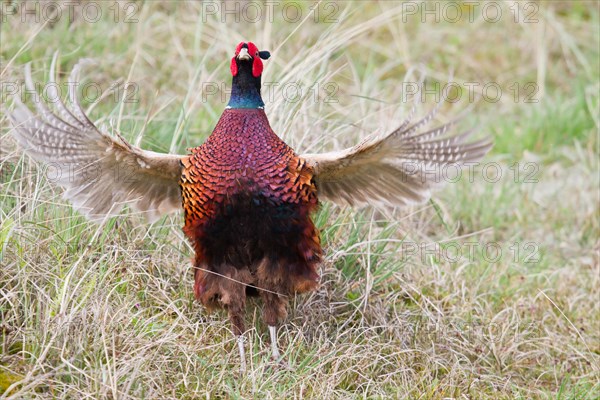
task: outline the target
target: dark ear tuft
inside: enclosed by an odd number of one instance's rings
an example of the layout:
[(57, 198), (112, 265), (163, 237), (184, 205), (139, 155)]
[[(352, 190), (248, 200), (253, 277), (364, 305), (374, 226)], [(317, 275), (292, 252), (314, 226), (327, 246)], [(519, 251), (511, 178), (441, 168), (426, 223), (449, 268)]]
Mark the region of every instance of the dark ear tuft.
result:
[(269, 51), (259, 51), (259, 57), (264, 60), (266, 60), (270, 58), (270, 56), (271, 56)]

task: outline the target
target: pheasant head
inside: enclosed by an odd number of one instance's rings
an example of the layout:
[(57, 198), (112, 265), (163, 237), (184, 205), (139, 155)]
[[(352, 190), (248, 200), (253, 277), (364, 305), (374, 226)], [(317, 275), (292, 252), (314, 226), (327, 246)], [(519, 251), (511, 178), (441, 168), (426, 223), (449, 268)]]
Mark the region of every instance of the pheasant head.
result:
[(264, 103), (260, 94), (261, 86), (261, 77), (263, 70), (263, 64), (262, 60), (267, 60), (270, 56), (269, 51), (259, 51), (256, 45), (251, 42), (241, 42), (236, 46), (235, 54), (231, 60), (230, 68), (232, 75), (232, 91), (229, 103), (227, 108), (264, 108)]

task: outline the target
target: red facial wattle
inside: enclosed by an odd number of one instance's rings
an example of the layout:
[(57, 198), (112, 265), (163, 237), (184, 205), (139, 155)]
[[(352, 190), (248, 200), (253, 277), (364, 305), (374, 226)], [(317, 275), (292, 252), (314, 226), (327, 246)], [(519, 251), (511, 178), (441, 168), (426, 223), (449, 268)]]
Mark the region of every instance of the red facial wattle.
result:
[(230, 69), (233, 76), (236, 76), (238, 72), (238, 69), (236, 59), (237, 56), (234, 56), (231, 60)]
[[(252, 57), (253, 61), (252, 68), (252, 73), (254, 77), (258, 77), (262, 74), (263, 70), (263, 64), (261, 59), (259, 55), (259, 51), (256, 45), (251, 42), (247, 42), (248, 53)], [(234, 57), (231, 60), (230, 69), (233, 76), (236, 76), (238, 72), (238, 67), (236, 59), (245, 43), (242, 42), (237, 45)]]

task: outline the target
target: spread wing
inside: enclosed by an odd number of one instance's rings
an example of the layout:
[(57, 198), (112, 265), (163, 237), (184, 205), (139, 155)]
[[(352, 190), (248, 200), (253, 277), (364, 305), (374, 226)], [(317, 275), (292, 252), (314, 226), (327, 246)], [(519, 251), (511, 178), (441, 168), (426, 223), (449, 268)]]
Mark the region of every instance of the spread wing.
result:
[[(57, 111), (53, 113), (38, 95), (35, 101), (37, 116), (16, 97), (14, 111), (8, 115), (14, 127), (12, 134), (28, 155), (36, 160), (48, 164), (48, 177), (65, 188), (64, 197), (70, 200), (75, 208), (92, 220), (99, 220), (118, 213), (126, 203), (141, 212), (152, 222), (162, 215), (181, 208), (181, 195), (178, 181), (181, 174), (181, 160), (184, 156), (157, 153), (143, 150), (128, 143), (119, 135), (114, 137), (100, 131), (87, 117), (77, 99), (75, 87), (82, 62), (78, 63), (73, 70), (69, 79), (69, 89), (70, 109), (61, 101), (54, 81), (55, 57), (50, 70), (51, 80), (47, 86), (48, 94)], [(35, 93), (29, 63), (25, 70), (26, 86), (31, 93)]]
[[(456, 177), (459, 168), (468, 163), (476, 163), (491, 149), (493, 143), (488, 139), (468, 141), (471, 131), (454, 135), (446, 135), (455, 121), (430, 130), (422, 130), (433, 118), (437, 110), (437, 106), (422, 119), (411, 125), (410, 117), (406, 120), (394, 131), (384, 136), (370, 136), (356, 146), (344, 150), (318, 154), (301, 155), (313, 169), (319, 198), (342, 204), (355, 205), (365, 205), (369, 204), (399, 206), (423, 203), (430, 198), (432, 188)], [(410, 114), (414, 114), (414, 107)]]

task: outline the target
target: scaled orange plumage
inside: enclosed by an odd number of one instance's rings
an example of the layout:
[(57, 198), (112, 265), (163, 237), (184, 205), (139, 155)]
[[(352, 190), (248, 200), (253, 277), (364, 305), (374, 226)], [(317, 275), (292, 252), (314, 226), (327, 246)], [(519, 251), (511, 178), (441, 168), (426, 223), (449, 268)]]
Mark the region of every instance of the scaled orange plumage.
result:
[[(286, 314), (287, 300), (291, 295), (315, 289), (318, 283), (317, 267), (322, 255), (318, 232), (310, 217), (321, 199), (349, 205), (401, 206), (422, 203), (429, 199), (433, 187), (440, 186), (440, 176), (430, 171), (443, 171), (448, 165), (459, 166), (479, 161), (491, 147), (490, 140), (468, 141), (471, 132), (446, 136), (454, 122), (429, 130), (423, 129), (433, 119), (436, 109), (415, 123), (408, 118), (396, 129), (385, 135), (372, 135), (351, 148), (327, 153), (298, 155), (273, 132), (264, 111), (264, 103), (260, 94), (263, 63), (271, 55), (250, 42), (242, 42), (236, 48), (230, 66), (232, 77), (232, 91), (229, 103), (208, 140), (187, 155), (162, 154), (143, 150), (126, 142), (118, 133), (111, 135), (100, 130), (89, 120), (78, 101), (74, 85), (69, 86), (70, 109), (53, 92), (58, 85), (51, 81), (48, 96), (57, 100), (53, 112), (44, 102), (35, 102), (36, 116), (15, 97), (15, 108), (8, 115), (14, 126), (13, 135), (26, 152), (37, 160), (52, 163), (55, 168), (76, 173), (63, 175), (56, 182), (66, 189), (65, 195), (81, 213), (98, 222), (118, 213), (124, 204), (144, 213), (152, 220), (183, 207), (185, 218), (184, 232), (195, 249), (195, 295), (206, 307), (226, 307), (236, 335), (241, 338), (244, 331), (244, 308), (247, 295), (260, 295), (264, 302), (263, 317), (269, 327), (273, 356), (279, 357), (276, 341), (276, 325)], [(28, 64), (24, 82), (30, 92), (36, 92)], [(77, 82), (81, 63), (74, 68), (68, 81)], [(238, 340), (242, 363), (244, 368), (244, 341)], [(49, 74), (53, 78), (57, 59), (55, 55)]]
[[(225, 305), (230, 312), (236, 332), (241, 333), (244, 329), (241, 316), (235, 315), (236, 311), (243, 309), (246, 294), (257, 294), (255, 288), (268, 289), (257, 293), (274, 305), (265, 307), (265, 317), (271, 326), (285, 315), (284, 306), (286, 296), (312, 289), (316, 286), (318, 275), (316, 270), (321, 254), (318, 232), (309, 216), (318, 204), (312, 169), (272, 131), (263, 109), (226, 109), (212, 133), (203, 145), (193, 149), (191, 155), (182, 159), (181, 187), (185, 220), (184, 231), (195, 247), (195, 295), (207, 306)], [(232, 280), (223, 279), (222, 275), (248, 285), (245, 289)]]

